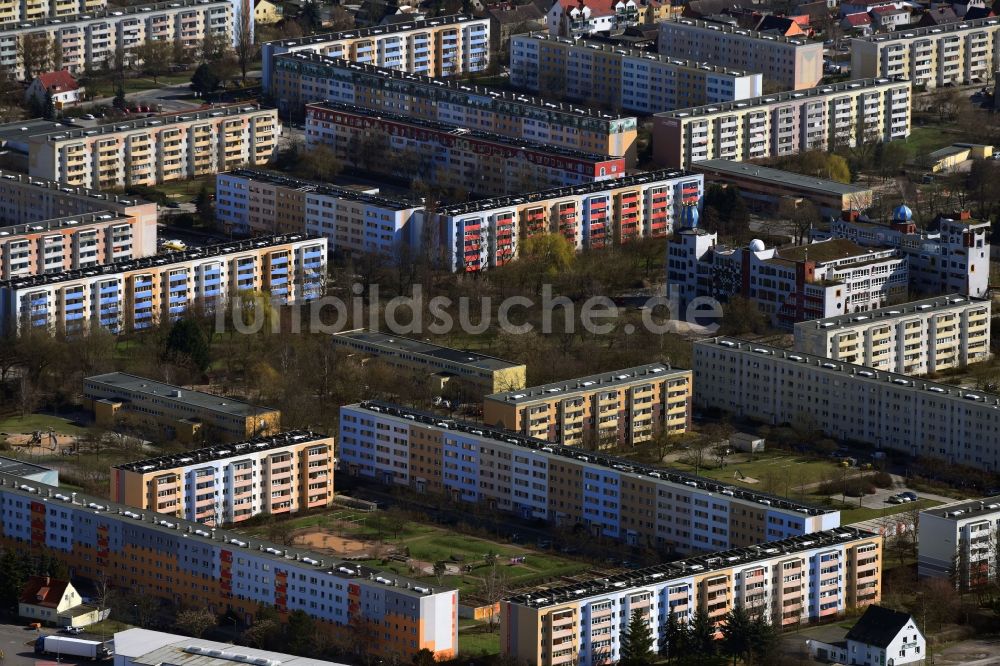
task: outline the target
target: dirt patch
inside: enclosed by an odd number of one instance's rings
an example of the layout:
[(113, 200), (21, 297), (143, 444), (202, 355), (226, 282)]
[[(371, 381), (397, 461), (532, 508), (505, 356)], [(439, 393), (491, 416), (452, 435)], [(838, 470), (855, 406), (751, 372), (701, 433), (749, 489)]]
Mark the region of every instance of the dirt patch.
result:
[(295, 545), (321, 552), (326, 552), (343, 557), (356, 558), (374, 558), (375, 544), (368, 543), (360, 540), (338, 536), (322, 530), (306, 529), (294, 533)]
[(52, 455), (54, 453), (71, 451), (78, 441), (78, 437), (71, 435), (41, 433), (39, 442), (33, 433), (18, 433), (6, 435), (7, 443), (18, 452), (36, 456)]

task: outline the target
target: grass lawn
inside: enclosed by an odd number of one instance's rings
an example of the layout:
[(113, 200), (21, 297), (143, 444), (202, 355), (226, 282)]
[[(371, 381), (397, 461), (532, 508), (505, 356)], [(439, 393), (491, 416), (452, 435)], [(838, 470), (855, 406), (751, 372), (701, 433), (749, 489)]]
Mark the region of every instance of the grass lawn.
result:
[(911, 157), (923, 156), (940, 148), (951, 145), (958, 139), (957, 135), (945, 131), (937, 126), (914, 126), (910, 135), (903, 144), (910, 153)]
[(216, 180), (214, 174), (210, 176), (205, 176), (193, 179), (172, 181), (160, 184), (155, 187), (157, 191), (171, 198), (178, 198), (192, 199), (198, 194), (201, 189), (203, 184), (207, 186), (209, 193), (214, 193)]
[[(798, 488), (834, 478), (839, 478), (840, 469), (834, 461), (776, 453), (754, 454), (754, 460), (748, 461), (748, 454), (737, 454), (727, 459), (725, 467), (715, 466), (715, 460), (711, 458), (712, 467), (700, 467), (698, 474), (731, 484), (765, 492), (770, 492), (788, 496), (800, 495)], [(682, 460), (668, 466), (694, 473), (696, 468)], [(741, 475), (757, 480), (757, 483), (748, 483), (741, 480)]]
[(75, 424), (67, 419), (52, 415), (38, 414), (32, 414), (24, 417), (16, 416), (7, 418), (0, 421), (0, 432), (13, 433), (27, 433), (37, 431), (42, 431), (46, 432), (50, 429), (59, 434), (76, 435), (81, 435), (85, 433), (86, 429)]
[(858, 507), (849, 503), (841, 506), (841, 525), (847, 525), (862, 521), (869, 520), (917, 509), (925, 509), (940, 505), (942, 503), (934, 500), (921, 499), (916, 502), (901, 504), (886, 504), (884, 508), (874, 508)]
[[(155, 83), (151, 77), (145, 77), (125, 78), (125, 94), (135, 93), (167, 86), (190, 82), (192, 73), (180, 73), (160, 76)], [(106, 79), (92, 79), (86, 83), (87, 93), (96, 98), (114, 97), (115, 93), (114, 82), (110, 78)]]
[(498, 630), (491, 633), (484, 625), (478, 625), (473, 628), (464, 631), (460, 629), (458, 637), (459, 649), (460, 654), (472, 656), (484, 654), (495, 654), (499, 653), (499, 641), (500, 635)]

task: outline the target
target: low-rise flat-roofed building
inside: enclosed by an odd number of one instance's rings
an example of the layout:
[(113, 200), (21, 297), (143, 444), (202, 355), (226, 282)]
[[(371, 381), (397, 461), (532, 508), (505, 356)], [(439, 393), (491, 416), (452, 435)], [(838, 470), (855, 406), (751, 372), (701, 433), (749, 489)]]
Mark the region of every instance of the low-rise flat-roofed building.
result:
[(306, 103), (322, 100), (350, 104), (375, 110), (407, 115), (426, 120), (443, 122), (564, 148), (624, 157), (631, 168), (636, 162), (637, 121), (635, 117), (610, 113), (559, 101), (558, 97), (529, 97), (518, 92), (481, 87), (469, 82), (452, 78), (437, 78), (305, 52), (278, 55), (274, 60), (274, 72), (270, 94), (282, 114), (303, 119)]
[(659, 432), (678, 434), (687, 431), (691, 421), (691, 370), (675, 369), (666, 364), (655, 363), (485, 396), (483, 404), (483, 419), (487, 424), (515, 431), (525, 435), (566, 445), (585, 445), (589, 439), (598, 447), (609, 444), (623, 444), (634, 445), (651, 439)]
[(399, 177), (401, 169), (406, 176), (418, 176), (439, 186), (454, 188), (479, 195), (491, 196), (590, 183), (624, 177), (626, 170), (624, 158), (553, 146), (479, 130), (346, 104), (325, 102), (307, 105), (306, 146), (327, 145), (344, 164), (381, 174)]
[(644, 114), (751, 98), (763, 94), (762, 77), (758, 70), (709, 65), (700, 60), (681, 55), (670, 57), (603, 41), (555, 37), (541, 32), (511, 37), (510, 83), (520, 88), (589, 105), (600, 104)]
[(424, 208), (420, 203), (395, 199), (364, 191), (290, 177), (282, 173), (248, 169), (237, 170), (218, 174), (216, 180), (216, 215), (225, 227), (238, 234), (285, 233), (303, 233), (327, 238), (329, 252), (337, 251), (348, 254), (376, 254), (396, 258), (404, 248), (417, 252), (421, 246), (422, 237), (418, 212)]
[(269, 91), (273, 90), (274, 59), (278, 54), (297, 52), (316, 53), (363, 64), (370, 64), (430, 76), (454, 76), (479, 72), (488, 69), (490, 54), (490, 19), (458, 14), (425, 19), (411, 20), (391, 25), (379, 26), (265, 42), (262, 46), (262, 90)]
[(21, 477), (27, 481), (36, 481), (54, 486), (59, 486), (59, 477), (57, 469), (44, 467), (36, 464), (12, 458), (4, 457), (0, 457), (0, 473)]
[(951, 85), (972, 85), (991, 81), (1000, 65), (1000, 17), (990, 17), (980, 19), (919, 28), (909, 28), (889, 33), (851, 39), (851, 73), (857, 77), (902, 77), (929, 88)]
[(262, 237), (54, 273), (12, 278), (0, 281), (0, 330), (9, 335), (32, 330), (78, 334), (98, 325), (114, 333), (146, 329), (157, 323), (176, 320), (192, 309), (210, 314), (234, 296), (250, 293), (268, 297), (275, 303), (285, 305), (307, 302), (319, 297), (325, 288), (327, 245), (323, 238), (292, 234)]
[(695, 408), (714, 409), (772, 425), (795, 423), (806, 417), (813, 428), (834, 439), (871, 444), (878, 448), (994, 471), (1000, 469), (1000, 395), (940, 383), (739, 339), (720, 337), (694, 342), (693, 364)]
[(724, 159), (711, 159), (695, 162), (691, 166), (692, 171), (704, 174), (707, 186), (718, 184), (737, 187), (740, 195), (752, 209), (775, 211), (782, 201), (788, 199), (793, 201), (806, 200), (812, 203), (820, 214), (828, 217), (840, 215), (843, 210), (854, 209), (863, 210), (869, 208), (873, 200), (872, 188), (863, 187), (748, 163)]
[(942, 505), (920, 511), (918, 541), (918, 576), (947, 578), (953, 581), (958, 589), (965, 591), (984, 588), (1000, 579), (1000, 566), (997, 561), (997, 553), (1000, 548), (1000, 495), (974, 500), (965, 500)]
[(794, 328), (796, 351), (907, 375), (923, 375), (961, 367), (990, 359), (991, 301), (969, 298), (954, 294), (881, 308), (860, 314), (849, 314), (797, 323)]
[(767, 541), (816, 532), (840, 526), (840, 511), (821, 508), (661, 467), (649, 466), (577, 447), (569, 447), (479, 423), (465, 422), (382, 402), (368, 402), (340, 407), (339, 470), (390, 486), (406, 487), (416, 492), (493, 508), (530, 520), (540, 520), (569, 529), (584, 529), (591, 534), (631, 545), (683, 553), (751, 546)]
[(766, 80), (776, 83), (783, 90), (801, 90), (815, 87), (823, 77), (823, 43), (800, 37), (787, 37), (764, 33), (710, 21), (685, 18), (661, 22), (658, 45), (661, 54), (751, 71), (763, 73)]
[(687, 168), (695, 162), (713, 159), (741, 161), (789, 155), (812, 149), (830, 150), (838, 146), (855, 146), (860, 126), (869, 139), (888, 141), (906, 138), (910, 132), (912, 86), (908, 80), (868, 78), (829, 84), (801, 90), (775, 93), (741, 101), (694, 107), (654, 114), (653, 159), (659, 165), (671, 168)]
[[(458, 592), (453, 588), (437, 586), (321, 553), (258, 539), (247, 535), (110, 501), (105, 498), (60, 489), (0, 472), (0, 543), (2, 547), (48, 554), (68, 568), (75, 578), (105, 583), (158, 602), (174, 603), (219, 614), (230, 612), (252, 625), (261, 608), (272, 608), (284, 622), (292, 611), (302, 611), (312, 619), (319, 635), (356, 646), (359, 625), (368, 627), (372, 636), (365, 641), (365, 654), (403, 661), (425, 647), (441, 662), (457, 656)], [(199, 655), (192, 663), (207, 663), (208, 655)], [(142, 553), (142, 567), (137, 564), (137, 553)], [(134, 644), (126, 652), (135, 654)]]
[(474, 272), (504, 265), (516, 259), (523, 240), (542, 233), (560, 233), (576, 250), (595, 249), (631, 242), (641, 238), (660, 238), (668, 236), (687, 214), (699, 206), (704, 191), (702, 175), (683, 171), (657, 170), (641, 172), (620, 178), (575, 186), (525, 192), (439, 207), (424, 213), (432, 232), (438, 234), (444, 263), (452, 271)]
[(358, 329), (335, 334), (331, 338), (334, 345), (360, 357), (362, 361), (369, 359), (375, 359), (391, 367), (420, 374), (426, 374), (431, 390), (440, 392), (453, 382), (463, 392), (471, 392), (470, 399), (478, 402), (483, 395), (524, 388), (526, 380), (526, 369), (525, 365), (470, 351), (446, 347), (427, 342), (376, 331)]
[(738, 608), (763, 615), (774, 627), (786, 627), (837, 617), (847, 611), (877, 603), (881, 594), (882, 536), (852, 528), (846, 527), (721, 551), (602, 578), (592, 578), (517, 594), (501, 602), (501, 653), (517, 661), (542, 666), (614, 663), (621, 659), (622, 640), (633, 614), (638, 611), (646, 620), (655, 646), (665, 637), (670, 620), (682, 626), (691, 622), (698, 611), (705, 612), (714, 626), (720, 628), (728, 611)]
[[(50, 18), (43, 15), (12, 18), (0, 24), (0, 64), (18, 79), (28, 78), (25, 69), (25, 54), (37, 51), (41, 43), (50, 53), (53, 48), (59, 49), (61, 67), (75, 74), (98, 69), (107, 64), (118, 50), (128, 51), (147, 40), (162, 40), (177, 42), (190, 49), (200, 48), (206, 36), (213, 35), (221, 36), (227, 44), (234, 44), (236, 4), (230, 0), (183, 0), (105, 8), (99, 0), (80, 0), (86, 7), (74, 6), (69, 13), (60, 12), (59, 18)], [(35, 0), (27, 0), (28, 4), (34, 4)]]
[(337, 663), (244, 646), (237, 647), (232, 644), (138, 628), (133, 628), (114, 633), (114, 666), (160, 666), (167, 663), (176, 666), (236, 666), (240, 664), (257, 663), (253, 660), (265, 660), (285, 666), (346, 666)]
[(131, 185), (152, 185), (230, 170), (248, 165), (261, 166), (269, 162), (276, 148), (280, 127), (275, 109), (261, 109), (255, 105), (233, 105), (224, 107), (102, 125), (92, 128), (66, 129), (31, 136), (28, 140), (29, 172), (30, 176), (52, 179), (68, 185), (102, 189), (122, 188)]
[[(205, 524), (218, 525), (243, 521), (258, 515), (286, 514), (328, 506), (333, 501), (334, 441), (332, 437), (301, 431), (285, 431), (240, 442), (231, 442), (171, 455), (137, 461), (111, 467), (111, 498), (117, 502)], [(277, 425), (278, 412), (267, 412), (272, 422)]]
[(238, 441), (261, 435), (276, 434), (280, 427), (280, 411), (267, 407), (255, 405), (236, 399), (181, 387), (122, 372), (113, 372), (84, 379), (83, 395), (86, 404), (94, 413), (98, 424), (112, 428), (120, 420), (127, 420), (140, 427), (163, 432), (165, 436), (183, 441), (192, 441), (201, 437), (216, 438), (229, 441)]

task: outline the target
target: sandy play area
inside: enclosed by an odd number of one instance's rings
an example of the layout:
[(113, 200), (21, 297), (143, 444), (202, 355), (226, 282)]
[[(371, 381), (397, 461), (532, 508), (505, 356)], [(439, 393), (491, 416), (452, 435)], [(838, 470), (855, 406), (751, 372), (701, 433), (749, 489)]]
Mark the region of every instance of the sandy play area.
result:
[(51, 455), (57, 452), (70, 451), (76, 443), (78, 438), (72, 435), (52, 434), (46, 432), (40, 434), (41, 442), (32, 443), (34, 433), (19, 433), (6, 435), (7, 442), (17, 452), (35, 456)]

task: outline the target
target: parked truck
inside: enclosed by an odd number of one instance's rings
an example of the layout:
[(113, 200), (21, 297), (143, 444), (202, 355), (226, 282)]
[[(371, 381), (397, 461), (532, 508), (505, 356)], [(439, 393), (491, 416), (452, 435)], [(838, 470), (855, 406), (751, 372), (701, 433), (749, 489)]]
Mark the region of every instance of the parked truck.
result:
[(112, 653), (105, 642), (65, 636), (47, 635), (49, 636), (41, 636), (36, 640), (34, 650), (36, 654), (50, 654), (60, 656), (72, 656), (88, 658), (94, 660), (111, 658)]

